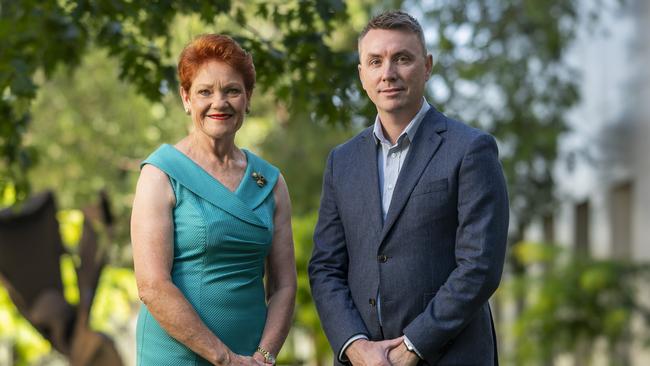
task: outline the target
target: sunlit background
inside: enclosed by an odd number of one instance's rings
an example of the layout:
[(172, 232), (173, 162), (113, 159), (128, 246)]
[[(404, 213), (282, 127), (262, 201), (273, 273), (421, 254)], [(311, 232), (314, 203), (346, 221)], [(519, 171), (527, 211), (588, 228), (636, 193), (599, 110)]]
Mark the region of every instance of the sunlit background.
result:
[[(237, 136), (237, 144), (256, 152), (281, 169), (291, 192), (299, 288), (293, 329), (278, 358), (278, 364), (326, 365), (332, 356), (310, 297), (306, 268), (310, 256), (324, 164), (328, 151), (369, 124), (375, 114), (357, 85), (356, 36), (373, 14), (400, 6), (420, 19), (436, 64), (427, 90), (430, 103), (450, 116), (484, 129), (497, 137), (509, 188), (512, 216), (507, 264), (502, 283), (491, 301), (496, 320), (502, 365), (650, 365), (650, 268), (650, 9), (648, 0), (597, 0), (261, 1), (171, 1), (167, 4), (124, 1), (1, 1), (0, 6), (0, 208), (18, 207), (37, 191), (50, 190), (55, 194), (61, 238), (66, 253), (59, 258), (66, 302), (80, 303), (76, 269), (80, 266), (79, 244), (85, 218), (83, 209), (98, 202), (100, 190), (106, 192), (115, 221), (110, 236), (98, 228), (98, 242), (107, 257), (92, 307), (90, 327), (111, 336), (125, 365), (135, 365), (135, 322), (140, 304), (133, 274), (128, 221), (140, 161), (163, 143), (175, 143), (187, 133), (189, 122), (176, 91), (173, 68), (182, 46), (199, 33), (215, 32), (233, 35), (252, 52), (259, 76), (250, 113)], [(21, 316), (7, 293), (7, 275), (0, 270), (5, 285), (0, 287), (0, 365), (68, 365), (67, 361)], [(39, 253), (19, 259), (28, 268), (39, 264)], [(7, 256), (9, 243), (0, 236), (0, 256)]]

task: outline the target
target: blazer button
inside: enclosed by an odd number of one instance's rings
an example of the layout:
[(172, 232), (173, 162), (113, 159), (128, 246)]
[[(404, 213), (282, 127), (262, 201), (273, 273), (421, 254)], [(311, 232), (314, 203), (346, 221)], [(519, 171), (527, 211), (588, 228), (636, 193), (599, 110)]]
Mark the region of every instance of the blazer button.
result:
[(378, 257), (378, 261), (381, 263), (386, 263), (388, 259), (389, 258), (385, 255), (379, 255)]
[(375, 307), (376, 304), (376, 300), (374, 298), (370, 298), (369, 300), (369, 304), (373, 307)]

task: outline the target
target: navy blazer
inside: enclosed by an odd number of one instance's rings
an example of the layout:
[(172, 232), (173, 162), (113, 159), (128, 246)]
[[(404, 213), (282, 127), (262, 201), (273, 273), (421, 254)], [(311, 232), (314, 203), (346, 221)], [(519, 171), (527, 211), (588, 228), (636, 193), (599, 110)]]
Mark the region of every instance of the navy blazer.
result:
[[(494, 137), (446, 117), (432, 107), (425, 116), (417, 131), (399, 175), (385, 222), (382, 217), (378, 179), (377, 144), (370, 127), (331, 151), (324, 174), (321, 202), (309, 272), (312, 294), (325, 332), (335, 353), (335, 365), (345, 342), (355, 334), (365, 334), (372, 340), (392, 339), (405, 334), (424, 358), (424, 362), (433, 365), (491, 365), (497, 363), (496, 342), (488, 300), (499, 285), (504, 262), (509, 216), (507, 192)], [(379, 292), (381, 296), (382, 327), (379, 322), (376, 301)]]

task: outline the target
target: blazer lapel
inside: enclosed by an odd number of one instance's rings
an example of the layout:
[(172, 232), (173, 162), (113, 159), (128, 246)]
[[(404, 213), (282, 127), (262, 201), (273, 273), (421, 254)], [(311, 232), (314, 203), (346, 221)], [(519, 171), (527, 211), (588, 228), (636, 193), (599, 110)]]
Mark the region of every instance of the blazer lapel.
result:
[(368, 202), (367, 208), (370, 227), (376, 229), (371, 231), (378, 235), (382, 227), (382, 216), (379, 186), (379, 182), (377, 160), (377, 144), (372, 132), (372, 128), (368, 128), (360, 147), (360, 163), (358, 167), (361, 180), (357, 178), (357, 182), (368, 182), (367, 186), (365, 185), (359, 188), (359, 193), (363, 198), (362, 202)]
[(398, 217), (407, 202), (414, 187), (419, 180), (421, 175), (443, 140), (439, 133), (446, 130), (446, 124), (441, 114), (431, 107), (429, 111), (425, 116), (412, 142), (405, 162), (401, 169), (382, 230), (380, 238), (380, 246), (383, 241)]

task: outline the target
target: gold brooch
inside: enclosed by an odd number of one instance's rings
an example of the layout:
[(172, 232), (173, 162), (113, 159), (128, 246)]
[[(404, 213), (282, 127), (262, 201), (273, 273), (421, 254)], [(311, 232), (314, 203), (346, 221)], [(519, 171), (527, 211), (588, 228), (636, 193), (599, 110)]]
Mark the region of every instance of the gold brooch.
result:
[(253, 172), (252, 174), (252, 178), (255, 179), (256, 182), (259, 187), (263, 187), (266, 183), (266, 180), (264, 176), (257, 172)]

